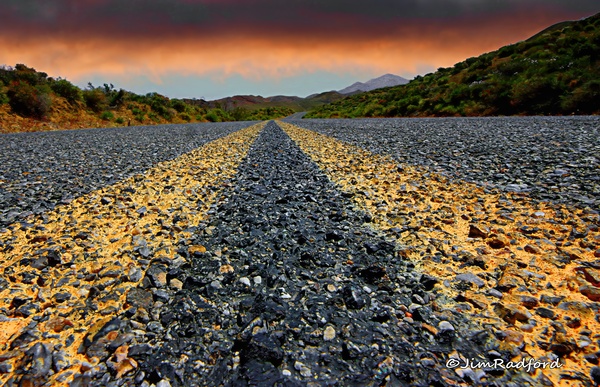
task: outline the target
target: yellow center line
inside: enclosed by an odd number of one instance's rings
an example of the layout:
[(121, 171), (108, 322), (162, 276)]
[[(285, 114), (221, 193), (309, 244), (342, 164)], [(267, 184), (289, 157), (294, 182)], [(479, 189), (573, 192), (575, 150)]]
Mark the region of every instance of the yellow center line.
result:
[[(0, 253), (0, 276), (9, 283), (8, 287), (0, 291), (0, 310), (7, 312), (10, 318), (0, 321), (0, 352), (9, 352), (11, 344), (37, 316), (47, 318), (33, 329), (40, 335), (45, 334), (46, 338), (33, 341), (28, 347), (40, 341), (52, 347), (57, 344), (65, 345), (68, 336), (73, 335), (73, 343), (63, 349), (70, 357), (71, 366), (53, 376), (54, 382), (60, 373), (70, 372), (79, 373), (83, 362), (97, 361), (76, 352), (88, 331), (101, 328), (104, 323), (122, 312), (126, 302), (126, 290), (135, 287), (143, 276), (134, 276), (124, 283), (118, 279), (146, 269), (139, 261), (139, 255), (170, 260), (184, 260), (176, 255), (177, 243), (190, 235), (185, 230), (198, 224), (207, 218), (207, 212), (227, 183), (235, 174), (240, 163), (266, 123), (259, 123), (206, 144), (173, 160), (162, 162), (144, 173), (90, 193), (40, 216), (27, 219), (34, 226), (23, 229), (17, 224), (10, 225), (7, 232), (0, 234), (0, 238), (10, 249)], [(102, 289), (96, 296), (95, 313), (87, 313), (86, 300), (92, 287)], [(19, 348), (9, 361), (16, 370), (24, 366), (24, 348)], [(123, 364), (135, 367), (133, 359), (127, 359), (126, 352), (121, 354)], [(63, 251), (59, 258), (43, 249)], [(4, 384), (12, 374), (0, 375), (0, 384)], [(119, 297), (109, 297), (104, 301), (99, 301), (105, 296), (116, 293)]]
[[(566, 370), (588, 374), (591, 366), (582, 356), (598, 351), (599, 327), (591, 303), (600, 300), (600, 271), (594, 264), (599, 246), (598, 215), (589, 214), (582, 210), (549, 203), (538, 203), (516, 194), (486, 193), (483, 188), (470, 183), (451, 181), (426, 169), (399, 164), (390, 157), (371, 153), (363, 149), (288, 123), (277, 121), (279, 125), (341, 190), (351, 194), (355, 205), (372, 216), (372, 225), (395, 239), (407, 259), (413, 260), (421, 271), (438, 277), (442, 283), (435, 288), (445, 296), (445, 304), (433, 306), (469, 314), (482, 323), (504, 332), (503, 349), (517, 350), (513, 353), (527, 353), (534, 359), (541, 359), (553, 352), (561, 354), (562, 368), (542, 370), (556, 384), (565, 383), (561, 376)], [(542, 317), (540, 307), (550, 309), (555, 316)], [(543, 301), (561, 299), (561, 308)], [(502, 289), (502, 299), (496, 298), (492, 289)], [(455, 286), (458, 277), (464, 279), (466, 286)], [(574, 232), (588, 233), (585, 237), (573, 237)]]

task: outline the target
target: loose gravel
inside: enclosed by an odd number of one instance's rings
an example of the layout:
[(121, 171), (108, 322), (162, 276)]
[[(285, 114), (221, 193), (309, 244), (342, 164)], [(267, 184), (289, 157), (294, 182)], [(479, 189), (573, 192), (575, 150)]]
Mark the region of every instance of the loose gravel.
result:
[(524, 192), (538, 200), (572, 204), (582, 207), (590, 207), (598, 211), (600, 207), (600, 116), (584, 117), (523, 117), (463, 118), (326, 120), (310, 119), (286, 121), (365, 148), (374, 153), (389, 155), (401, 163), (425, 166), (448, 177), (499, 188), (505, 191)]
[(75, 198), (104, 186), (113, 184), (135, 174), (142, 173), (156, 163), (172, 159), (218, 138), (250, 125), (249, 121), (232, 123), (145, 126), (126, 128), (114, 128), (28, 133), (0, 134), (0, 229), (16, 221), (23, 221), (32, 214), (40, 214), (55, 207), (59, 203), (66, 204)]

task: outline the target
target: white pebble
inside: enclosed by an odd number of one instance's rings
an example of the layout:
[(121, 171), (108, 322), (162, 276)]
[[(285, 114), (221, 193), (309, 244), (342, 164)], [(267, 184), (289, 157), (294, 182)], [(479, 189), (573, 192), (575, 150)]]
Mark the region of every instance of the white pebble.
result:
[(325, 330), (323, 335), (324, 341), (330, 341), (334, 339), (336, 334), (336, 332), (334, 328), (330, 326), (327, 326)]

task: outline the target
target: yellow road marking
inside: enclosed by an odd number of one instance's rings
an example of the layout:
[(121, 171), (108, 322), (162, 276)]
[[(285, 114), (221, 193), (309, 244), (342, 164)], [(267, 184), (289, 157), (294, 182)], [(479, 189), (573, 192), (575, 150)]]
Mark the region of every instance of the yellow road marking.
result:
[[(90, 327), (99, 329), (103, 323), (121, 312), (125, 303), (126, 290), (135, 287), (139, 281), (120, 283), (114, 279), (137, 269), (144, 270), (134, 252), (134, 246), (146, 243), (154, 258), (176, 259), (176, 246), (179, 240), (189, 236), (184, 230), (201, 222), (228, 180), (234, 176), (240, 163), (266, 123), (260, 123), (211, 142), (175, 159), (161, 163), (144, 173), (90, 193), (39, 217), (27, 219), (35, 225), (24, 230), (17, 224), (9, 226), (7, 232), (0, 234), (0, 239), (10, 246), (10, 251), (0, 254), (0, 275), (9, 282), (8, 288), (0, 291), (0, 308), (11, 313), (11, 319), (0, 322), (0, 352), (8, 352), (10, 344), (36, 316), (49, 316), (48, 320), (37, 325), (35, 329), (48, 335), (42, 342), (50, 345), (65, 344), (68, 336), (73, 334), (74, 342), (64, 350), (70, 355), (71, 366), (53, 376), (52, 381), (65, 372), (79, 373), (82, 362), (95, 362), (76, 352)], [(59, 247), (66, 251), (61, 258), (63, 264), (49, 265), (42, 270), (19, 264), (24, 259), (34, 261), (47, 253), (38, 253), (40, 249)], [(101, 290), (96, 299), (115, 293), (120, 294), (115, 299), (97, 302), (97, 313), (84, 314), (85, 302), (92, 285)], [(27, 304), (36, 303), (39, 309), (26, 317), (12, 300), (20, 296)], [(8, 361), (17, 369), (24, 366), (24, 354), (21, 352)], [(56, 302), (54, 298), (57, 294), (66, 292), (71, 296), (66, 302)], [(0, 375), (0, 384), (5, 384), (11, 373)], [(61, 278), (71, 278), (66, 285), (56, 286)], [(79, 287), (73, 284), (79, 274), (81, 278)], [(132, 369), (135, 363), (121, 359)], [(33, 273), (33, 280), (22, 280), (28, 276)], [(115, 274), (105, 275), (111, 269)]]
[[(508, 335), (502, 344), (507, 348), (519, 348), (537, 360), (549, 355), (551, 351), (541, 348), (540, 342), (561, 345), (554, 350), (568, 352), (563, 358), (564, 368), (542, 371), (556, 384), (574, 382), (561, 380), (560, 374), (567, 370), (583, 372), (588, 376), (592, 365), (583, 359), (584, 355), (598, 351), (599, 327), (593, 311), (588, 306), (592, 301), (582, 293), (599, 285), (600, 271), (585, 264), (597, 260), (594, 253), (599, 247), (598, 215), (585, 214), (583, 210), (547, 203), (536, 203), (518, 195), (489, 194), (475, 184), (454, 182), (424, 169), (396, 163), (391, 157), (373, 154), (363, 149), (278, 120), (279, 125), (341, 190), (353, 194), (354, 205), (373, 216), (372, 225), (381, 230), (406, 229), (395, 239), (404, 249), (405, 257), (414, 261), (422, 271), (451, 282), (460, 274), (476, 274), (484, 284), (461, 291), (438, 285), (450, 302), (438, 308), (451, 308), (471, 314), (484, 324), (491, 324)], [(575, 302), (564, 310), (541, 303), (533, 305), (522, 297), (534, 297), (539, 301), (542, 296), (561, 296), (565, 302)], [(551, 307), (556, 314), (555, 320), (568, 332), (563, 335), (558, 327), (549, 327), (551, 320), (535, 315), (536, 307)], [(515, 313), (531, 314), (537, 325), (531, 326), (514, 317)], [(502, 300), (496, 299), (485, 292), (494, 287), (506, 289)], [(585, 238), (571, 239), (572, 229), (589, 232)], [(478, 238), (471, 226), (477, 227), (484, 235)], [(580, 335), (584, 329), (591, 332), (588, 336)], [(523, 227), (534, 230), (529, 236)], [(586, 339), (590, 345), (582, 344)]]

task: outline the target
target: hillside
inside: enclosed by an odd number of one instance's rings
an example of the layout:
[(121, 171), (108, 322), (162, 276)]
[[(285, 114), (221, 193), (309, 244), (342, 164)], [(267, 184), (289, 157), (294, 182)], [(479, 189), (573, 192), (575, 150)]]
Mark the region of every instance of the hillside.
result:
[(0, 66), (0, 133), (82, 128), (164, 124), (169, 123), (209, 122), (263, 120), (288, 116), (297, 110), (284, 105), (267, 107), (259, 106), (254, 109), (227, 109), (227, 107), (204, 105), (191, 100), (171, 99), (157, 93), (140, 95), (121, 89), (117, 90), (111, 83), (96, 88), (91, 84), (82, 90), (65, 79), (49, 77), (47, 73), (41, 72), (22, 64), (18, 64), (14, 67)]
[(409, 80), (399, 76), (392, 74), (385, 74), (385, 75), (372, 79), (366, 82), (357, 82), (345, 88), (338, 91), (339, 93), (344, 94), (351, 94), (359, 92), (369, 91), (381, 88), (388, 87), (396, 86), (405, 84), (409, 82)]
[(334, 103), (316, 108), (308, 113), (306, 117), (321, 118), (344, 117), (392, 117), (526, 115), (545, 115), (600, 114), (600, 13), (583, 20), (559, 23), (546, 29), (526, 40), (458, 63), (449, 68), (439, 68), (435, 73), (419, 76), (406, 85), (382, 89), (350, 96)]

